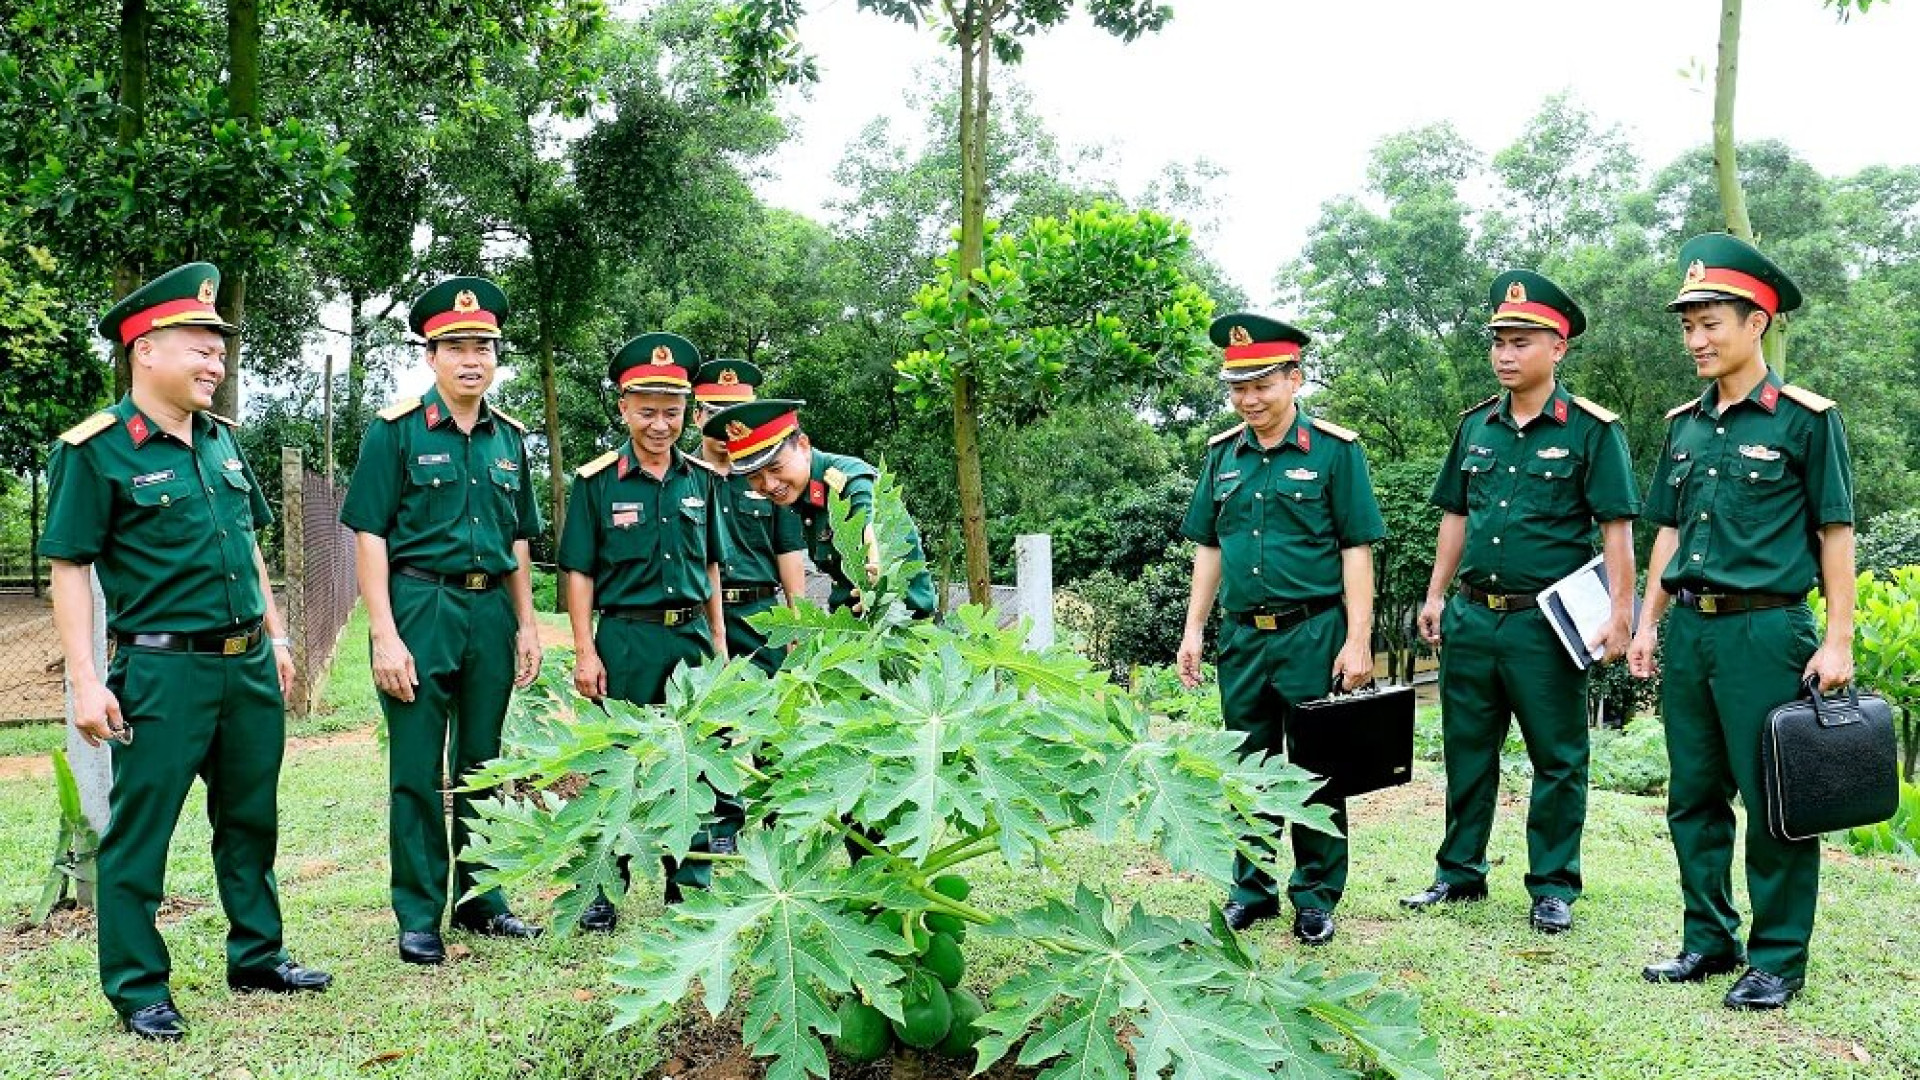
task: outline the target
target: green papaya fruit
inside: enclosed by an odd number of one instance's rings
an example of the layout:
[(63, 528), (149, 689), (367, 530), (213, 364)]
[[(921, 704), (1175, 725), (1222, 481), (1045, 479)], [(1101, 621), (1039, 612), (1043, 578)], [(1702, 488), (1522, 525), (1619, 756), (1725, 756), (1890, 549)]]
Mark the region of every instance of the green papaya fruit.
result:
[(934, 890), (944, 896), (954, 900), (965, 901), (970, 895), (971, 888), (969, 883), (959, 875), (947, 874), (935, 878), (932, 883)]
[(920, 1049), (929, 1049), (937, 1045), (951, 1031), (952, 1007), (946, 988), (933, 976), (923, 971), (917, 971), (910, 978), (904, 995), (902, 1020), (892, 1022), (892, 1029), (903, 1044)]
[(959, 988), (950, 993), (952, 1017), (949, 1033), (936, 1047), (937, 1052), (950, 1057), (963, 1058), (971, 1056), (977, 1043), (984, 1033), (975, 1023), (986, 1011), (985, 1004), (979, 996), (969, 989)]
[(891, 1046), (892, 1040), (889, 1021), (880, 1011), (852, 996), (843, 1000), (838, 1010), (840, 1033), (833, 1040), (833, 1049), (847, 1060), (862, 1063), (875, 1061), (887, 1053)]
[(940, 981), (942, 985), (949, 989), (959, 986), (964, 969), (964, 960), (957, 941), (951, 934), (935, 933), (929, 937), (928, 945), (921, 962), (923, 967)]

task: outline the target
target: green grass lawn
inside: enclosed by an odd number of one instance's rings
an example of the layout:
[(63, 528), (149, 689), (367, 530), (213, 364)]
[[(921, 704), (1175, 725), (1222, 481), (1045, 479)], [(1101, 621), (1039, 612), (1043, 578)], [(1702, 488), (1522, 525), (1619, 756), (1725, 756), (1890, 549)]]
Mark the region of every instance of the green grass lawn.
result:
[[(0, 908), (10, 929), (0, 936), (0, 1077), (245, 1077), (606, 1078), (648, 1075), (662, 1054), (638, 1033), (607, 1034), (603, 958), (659, 907), (657, 885), (647, 881), (625, 904), (626, 922), (615, 939), (546, 938), (529, 946), (451, 935), (471, 952), (436, 970), (399, 963), (386, 898), (384, 760), (371, 734), (363, 623), (348, 634), (316, 733), (343, 732), (295, 750), (282, 774), (280, 878), (290, 946), (299, 960), (335, 973), (335, 990), (320, 998), (235, 997), (223, 986), (222, 919), (215, 897), (203, 804), (195, 794), (177, 832), (163, 925), (174, 954), (174, 993), (195, 1031), (185, 1044), (161, 1048), (119, 1035), (97, 985), (92, 934), (84, 924), (58, 920), (51, 930), (17, 930), (38, 887), (55, 821), (51, 780), (37, 776), (0, 782)], [(1595, 791), (1584, 858), (1588, 887), (1571, 934), (1551, 940), (1527, 930), (1521, 801), (1505, 800), (1492, 841), (1496, 867), (1490, 902), (1420, 915), (1401, 911), (1395, 899), (1426, 884), (1441, 823), (1439, 771), (1423, 764), (1413, 785), (1356, 802), (1352, 872), (1336, 941), (1313, 956), (1338, 971), (1371, 970), (1422, 997), (1425, 1025), (1439, 1038), (1451, 1078), (1746, 1078), (1755, 1076), (1908, 1078), (1920, 1075), (1920, 866), (1828, 851), (1809, 988), (1784, 1015), (1735, 1015), (1718, 1005), (1730, 977), (1702, 986), (1651, 987), (1637, 977), (1640, 965), (1676, 951), (1681, 905), (1660, 800)], [(1198, 916), (1219, 894), (1211, 885), (1173, 875), (1149, 852), (1068, 836), (1055, 872), (971, 872), (977, 902), (1003, 910), (1083, 878), (1104, 882), (1160, 911)], [(967, 941), (971, 973), (1005, 971), (1016, 946), (977, 935)], [(1255, 931), (1273, 952), (1298, 951), (1278, 921)], [(519, 911), (539, 918), (550, 897), (516, 897)]]

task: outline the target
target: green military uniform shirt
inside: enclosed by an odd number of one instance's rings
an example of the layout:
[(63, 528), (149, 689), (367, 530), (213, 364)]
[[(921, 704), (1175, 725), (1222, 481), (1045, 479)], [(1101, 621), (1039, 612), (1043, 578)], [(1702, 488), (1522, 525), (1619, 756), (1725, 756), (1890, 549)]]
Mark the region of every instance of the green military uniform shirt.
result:
[(1461, 580), (1490, 593), (1534, 593), (1577, 569), (1593, 555), (1593, 523), (1637, 517), (1641, 508), (1624, 435), (1612, 414), (1572, 394), (1557, 382), (1541, 413), (1522, 428), (1513, 423), (1510, 394), (1500, 394), (1468, 411), (1456, 432), (1451, 449), (1432, 490), (1430, 502), (1442, 510), (1467, 517), (1466, 539), (1459, 574)]
[(781, 507), (754, 489), (748, 477), (735, 474), (715, 475), (714, 498), (719, 510), (721, 575), (724, 587), (779, 586), (778, 555), (807, 550), (805, 530), (798, 515), (792, 509)]
[[(834, 583), (828, 607), (837, 608), (851, 604), (853, 584), (845, 571), (833, 542), (832, 520), (829, 516), (827, 490), (832, 489), (848, 501), (855, 515), (863, 521), (871, 514), (876, 468), (858, 458), (812, 450), (809, 489), (793, 507), (802, 522), (809, 557), (820, 571), (829, 575)], [(938, 608), (930, 573), (924, 567), (909, 582), (904, 599), (909, 608), (922, 617), (931, 617)], [(912, 558), (924, 564), (927, 558), (917, 526), (912, 533)]]
[(123, 634), (155, 632), (208, 633), (259, 621), (266, 610), (255, 560), (255, 533), (274, 518), (227, 425), (205, 412), (192, 417), (193, 445), (177, 440), (140, 412), (128, 396), (65, 435), (50, 457), (48, 518), (39, 545), (40, 554), (80, 564), (97, 563), (112, 632)]
[(1381, 540), (1387, 533), (1362, 450), (1351, 431), (1312, 418), (1298, 408), (1294, 423), (1277, 445), (1265, 449), (1244, 425), (1214, 437), (1181, 530), (1184, 536), (1200, 545), (1221, 548), (1220, 604), (1226, 612), (1241, 613), (1343, 595), (1340, 550)]
[(386, 538), (390, 562), (445, 576), (478, 572), (502, 576), (518, 569), (513, 542), (537, 537), (543, 528), (521, 425), (483, 402), (471, 432), (462, 432), (435, 387), (415, 402), (403, 402), (382, 412), (366, 434), (341, 515), (342, 524), (356, 531)]
[(716, 476), (708, 467), (674, 448), (670, 466), (659, 480), (639, 465), (630, 444), (583, 466), (575, 478), (555, 561), (562, 569), (588, 575), (593, 580), (596, 607), (678, 607), (704, 603), (712, 595), (707, 565), (718, 560), (723, 542), (720, 515), (714, 511)]
[(1669, 428), (1649, 489), (1647, 519), (1679, 530), (1679, 544), (1661, 580), (1666, 590), (1729, 591), (1799, 595), (1813, 587), (1819, 572), (1819, 527), (1853, 522), (1852, 469), (1841, 416), (1829, 400), (1787, 385), (1772, 371), (1746, 398), (1731, 403), (1718, 415), (1717, 385), (1669, 414)]

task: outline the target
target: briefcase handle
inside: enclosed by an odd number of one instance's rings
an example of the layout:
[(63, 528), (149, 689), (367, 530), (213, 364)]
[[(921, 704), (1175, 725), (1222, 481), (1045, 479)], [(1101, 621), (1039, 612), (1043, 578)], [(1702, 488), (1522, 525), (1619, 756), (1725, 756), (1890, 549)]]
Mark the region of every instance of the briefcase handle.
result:
[(1808, 675), (1803, 683), (1803, 689), (1811, 700), (1816, 721), (1821, 728), (1831, 728), (1861, 722), (1860, 698), (1857, 685), (1849, 682), (1846, 688), (1848, 699), (1844, 705), (1836, 705), (1835, 701), (1822, 697), (1817, 675)]

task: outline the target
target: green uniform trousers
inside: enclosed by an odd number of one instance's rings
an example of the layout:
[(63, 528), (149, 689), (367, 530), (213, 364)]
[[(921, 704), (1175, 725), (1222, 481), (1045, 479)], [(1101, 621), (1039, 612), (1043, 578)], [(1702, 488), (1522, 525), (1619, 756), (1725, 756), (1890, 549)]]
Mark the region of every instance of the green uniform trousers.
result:
[(1733, 904), (1731, 870), (1736, 821), (1730, 798), (1737, 792), (1748, 811), (1744, 867), (1754, 916), (1746, 950), (1751, 965), (1787, 979), (1803, 978), (1815, 914), (1820, 860), (1819, 840), (1779, 841), (1765, 829), (1759, 743), (1768, 711), (1801, 695), (1801, 676), (1818, 643), (1812, 615), (1805, 604), (1756, 612), (1708, 616), (1677, 606), (1667, 624), (1661, 694), (1671, 774), (1667, 817), (1679, 865), (1684, 906), (1684, 951), (1723, 956), (1739, 953), (1739, 916)]
[(123, 1016), (169, 997), (170, 957), (154, 920), (163, 895), (168, 845), (194, 777), (205, 780), (217, 888), (229, 925), (225, 955), (230, 970), (270, 970), (287, 959), (273, 865), (277, 846), (277, 787), (285, 740), (284, 707), (271, 646), (264, 642), (242, 656), (172, 653), (122, 645), (117, 651), (106, 679), (135, 735), (130, 744), (113, 744), (110, 818), (97, 858), (99, 963), (104, 993)]
[(741, 605), (729, 605), (724, 608), (725, 633), (730, 657), (749, 656), (752, 662), (770, 677), (778, 671), (784, 661), (786, 650), (767, 648), (766, 636), (747, 623), (748, 617), (767, 611), (781, 603), (780, 597), (776, 596)]
[[(671, 627), (656, 623), (602, 616), (596, 629), (595, 645), (607, 673), (608, 696), (638, 704), (664, 704), (667, 682), (681, 663), (699, 665), (711, 657), (711, 639), (704, 614), (690, 622)], [(744, 805), (729, 796), (717, 796), (716, 820), (705, 836), (697, 836), (692, 850), (709, 851), (708, 836), (731, 836), (737, 834), (744, 819)], [(668, 866), (672, 881), (684, 887), (706, 888), (711, 884), (712, 863), (703, 859)]]
[[(1266, 631), (1239, 623), (1231, 613), (1223, 618), (1219, 633), (1218, 671), (1225, 727), (1244, 734), (1241, 753), (1270, 755), (1290, 750), (1288, 731), (1295, 704), (1324, 697), (1330, 691), (1332, 666), (1346, 635), (1344, 611), (1336, 607), (1287, 630)], [(1315, 797), (1312, 802), (1332, 808), (1333, 821), (1341, 835), (1329, 835), (1295, 825), (1289, 829), (1294, 865), (1287, 889), (1292, 905), (1333, 911), (1343, 893), (1348, 871), (1346, 800)], [(1228, 897), (1245, 904), (1263, 904), (1277, 900), (1275, 881), (1241, 855), (1236, 855), (1233, 886)]]
[(506, 588), (471, 592), (395, 574), (389, 586), (397, 630), (413, 657), (418, 683), (412, 703), (380, 694), (389, 733), (391, 901), (401, 932), (437, 932), (447, 905), (450, 867), (455, 900), (468, 915), (482, 919), (507, 911), (506, 900), (496, 888), (463, 903), (459, 902), (473, 887), (474, 865), (459, 857), (466, 850), (474, 803), (486, 793), (454, 792), (452, 799), (452, 843), (448, 843), (444, 789), (499, 753), (501, 731), (515, 676), (517, 620)]
[(1541, 610), (1497, 612), (1455, 595), (1444, 612), (1440, 664), (1443, 748), (1447, 786), (1445, 833), (1437, 855), (1438, 880), (1451, 885), (1483, 884), (1488, 872), (1487, 848), (1498, 796), (1501, 751), (1512, 717), (1517, 719), (1533, 772), (1526, 828), (1529, 862), (1525, 883), (1530, 896), (1576, 901), (1582, 890), (1580, 848), (1587, 805), (1590, 747), (1587, 723), (1587, 675), (1572, 663)]

